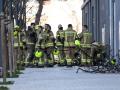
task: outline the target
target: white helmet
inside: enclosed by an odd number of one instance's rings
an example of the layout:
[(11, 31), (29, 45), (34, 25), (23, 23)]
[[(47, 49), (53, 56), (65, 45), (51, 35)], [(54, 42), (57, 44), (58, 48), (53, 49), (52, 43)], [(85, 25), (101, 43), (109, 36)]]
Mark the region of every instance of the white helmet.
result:
[(58, 28), (61, 28), (63, 26), (60, 24), (59, 23)]

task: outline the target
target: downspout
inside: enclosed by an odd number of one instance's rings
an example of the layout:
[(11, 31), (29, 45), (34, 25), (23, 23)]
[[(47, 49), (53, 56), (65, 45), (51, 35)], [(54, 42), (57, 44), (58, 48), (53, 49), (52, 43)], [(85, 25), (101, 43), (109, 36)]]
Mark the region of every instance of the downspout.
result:
[(109, 17), (110, 21), (110, 58), (112, 58), (114, 54), (114, 46), (113, 37), (114, 39), (113, 32), (114, 34), (113, 30), (114, 26), (112, 25), (114, 24), (113, 21), (113, 10), (112, 1), (114, 0), (109, 0), (110, 10), (110, 19)]
[(116, 37), (117, 39), (117, 34), (116, 21), (116, 4), (115, 0), (113, 0), (114, 6), (114, 13), (113, 11), (114, 19), (114, 57), (117, 61), (118, 59), (117, 52), (118, 54), (117, 47), (117, 41)]

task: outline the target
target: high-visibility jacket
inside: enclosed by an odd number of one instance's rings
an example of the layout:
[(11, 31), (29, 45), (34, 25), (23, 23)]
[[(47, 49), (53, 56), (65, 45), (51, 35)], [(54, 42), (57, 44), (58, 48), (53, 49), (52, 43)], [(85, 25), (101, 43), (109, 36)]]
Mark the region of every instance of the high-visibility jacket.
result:
[(84, 32), (86, 33), (83, 33), (83, 43), (86, 44), (91, 44), (92, 42), (92, 33), (88, 32)]
[(91, 44), (92, 42), (92, 33), (86, 30), (87, 31), (84, 31), (79, 34), (79, 38), (81, 42), (81, 44)]
[(76, 31), (71, 29), (66, 29), (68, 30), (64, 31), (65, 37), (64, 36), (65, 40), (64, 43), (65, 47), (72, 47), (73, 46), (74, 48), (75, 44), (75, 40), (77, 37), (77, 32)]
[(47, 34), (46, 43), (46, 47), (53, 47), (54, 45), (54, 41), (53, 43), (54, 36), (52, 31), (45, 33)]
[(63, 30), (58, 30), (56, 36), (56, 46), (63, 46), (64, 38), (65, 35)]
[(38, 40), (36, 44), (36, 47), (45, 48), (45, 46), (44, 43), (45, 45), (44, 41), (45, 35), (44, 34), (46, 33), (42, 32), (38, 34)]
[[(41, 42), (41, 47), (42, 49), (46, 48), (47, 44), (46, 46), (47, 38), (48, 36), (46, 31), (40, 33), (42, 34), (39, 36), (39, 41), (41, 41), (40, 44)], [(39, 46), (40, 46), (40, 45), (39, 44)]]
[(48, 32), (46, 29), (43, 33), (42, 31), (40, 35), (39, 33), (38, 43), (37, 41), (37, 46), (41, 46), (42, 49), (53, 46), (54, 44), (52, 40), (54, 37), (52, 31)]

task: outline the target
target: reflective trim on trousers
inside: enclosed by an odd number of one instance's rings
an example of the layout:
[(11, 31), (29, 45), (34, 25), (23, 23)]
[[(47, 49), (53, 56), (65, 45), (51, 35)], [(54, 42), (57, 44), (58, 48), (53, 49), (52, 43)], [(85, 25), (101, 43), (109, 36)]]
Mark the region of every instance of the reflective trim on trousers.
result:
[(81, 47), (91, 47), (91, 44), (81, 44)]
[(34, 45), (34, 43), (26, 43), (29, 45)]
[(82, 33), (85, 35), (92, 35), (92, 33)]
[(18, 47), (19, 46), (18, 43), (14, 43), (14, 47)]
[(60, 42), (57, 42), (56, 45), (57, 46), (61, 46), (64, 45)]
[(47, 47), (54, 46), (53, 43), (49, 43), (48, 42)]
[(90, 63), (91, 61), (91, 59), (81, 59), (81, 62), (84, 63)]

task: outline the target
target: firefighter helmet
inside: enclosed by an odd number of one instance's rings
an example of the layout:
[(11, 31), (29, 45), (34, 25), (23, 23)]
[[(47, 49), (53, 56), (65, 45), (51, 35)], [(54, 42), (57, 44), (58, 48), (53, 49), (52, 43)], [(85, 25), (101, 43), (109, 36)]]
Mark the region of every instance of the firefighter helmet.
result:
[(55, 55), (59, 55), (60, 53), (60, 51), (58, 50), (54, 50), (53, 53)]
[(80, 41), (79, 40), (75, 40), (75, 44), (76, 46), (80, 46)]
[(58, 28), (61, 28), (63, 26), (60, 24), (59, 23)]
[(37, 50), (35, 53), (35, 57), (39, 58), (42, 57), (43, 53), (42, 51)]

